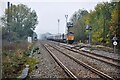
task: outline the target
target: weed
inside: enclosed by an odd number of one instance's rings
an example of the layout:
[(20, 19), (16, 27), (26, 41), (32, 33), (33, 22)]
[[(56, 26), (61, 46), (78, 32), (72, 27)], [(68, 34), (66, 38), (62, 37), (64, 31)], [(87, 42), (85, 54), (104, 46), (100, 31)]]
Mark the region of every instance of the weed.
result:
[(31, 57), (31, 58), (28, 56), (30, 51), (32, 50), (33, 44), (27, 43), (29, 42), (23, 41), (21, 43), (21, 41), (13, 43), (8, 43), (10, 42), (3, 41), (2, 52), (3, 52), (2, 55), (3, 60), (1, 61), (3, 61), (2, 64), (3, 65), (2, 74), (3, 76), (1, 77), (6, 78), (15, 78), (20, 75), (22, 71), (25, 67), (26, 64), (29, 64), (30, 66), (30, 71), (32, 71), (32, 70), (34, 66), (34, 65), (38, 63), (36, 60), (37, 59), (35, 59)]

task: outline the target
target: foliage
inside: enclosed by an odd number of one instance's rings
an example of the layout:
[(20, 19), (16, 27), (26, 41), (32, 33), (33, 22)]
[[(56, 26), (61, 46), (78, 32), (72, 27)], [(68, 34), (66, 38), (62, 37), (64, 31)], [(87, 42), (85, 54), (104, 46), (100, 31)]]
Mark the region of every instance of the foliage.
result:
[(85, 18), (82, 16), (84, 16), (89, 13), (85, 10), (79, 9), (77, 13), (76, 11), (71, 18), (71, 20), (73, 23), (74, 28), (73, 26), (70, 30), (70, 31), (74, 32), (76, 42), (77, 40), (78, 42), (80, 38), (82, 41), (87, 38), (86, 37), (85, 34), (86, 36), (85, 29)]
[(31, 50), (32, 47), (30, 47), (34, 44), (30, 44), (26, 42), (21, 41), (14, 43), (9, 44), (9, 42), (5, 41), (3, 41), (3, 45), (2, 49), (3, 47), (2, 62), (3, 66), (2, 73), (2, 77), (5, 78), (15, 78), (19, 76), (20, 76), (20, 75), (22, 71), (25, 67), (26, 64), (29, 64), (30, 66), (30, 71), (32, 71), (34, 66), (38, 63), (37, 60), (31, 57), (31, 58), (27, 55), (29, 51), (27, 50)]
[(16, 5), (14, 5), (10, 6), (10, 8), (5, 10), (5, 15), (1, 17), (1, 21), (3, 26), (2, 29), (2, 33), (3, 31), (2, 35), (3, 39), (8, 40), (14, 41), (17, 40), (22, 39), (26, 39), (27, 36), (32, 36), (33, 32), (33, 31), (35, 28), (38, 22), (37, 19), (37, 15), (35, 11), (33, 9), (32, 11), (30, 7), (29, 9), (26, 5), (20, 4)]
[[(73, 21), (74, 25), (75, 26), (70, 29), (70, 30), (74, 32), (75, 34), (75, 38), (77, 41), (80, 40), (83, 42), (87, 42), (85, 41), (88, 40), (88, 31), (84, 28), (86, 28), (86, 25), (92, 26), (92, 43), (95, 44), (101, 44), (110, 46), (111, 45), (113, 36), (115, 36), (116, 35), (118, 39), (118, 42), (120, 42), (120, 26), (119, 22), (120, 16), (119, 17), (120, 7), (120, 2), (113, 2), (107, 3), (109, 2), (102, 2), (104, 3), (100, 3), (96, 5), (94, 10), (90, 10), (89, 12), (86, 10), (82, 10), (80, 9), (76, 12), (75, 12), (71, 18), (71, 21)], [(85, 14), (84, 15), (81, 13), (85, 12)]]

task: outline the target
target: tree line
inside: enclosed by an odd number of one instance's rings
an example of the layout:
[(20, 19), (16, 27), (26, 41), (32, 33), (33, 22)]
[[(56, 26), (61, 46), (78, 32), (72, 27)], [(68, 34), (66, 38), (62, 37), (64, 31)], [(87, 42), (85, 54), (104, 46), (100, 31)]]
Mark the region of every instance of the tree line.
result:
[(21, 4), (15, 5), (13, 5), (8, 2), (8, 7), (9, 8), (5, 9), (5, 13), (0, 19), (2, 23), (1, 27), (2, 31), (2, 38), (3, 40), (12, 41), (20, 40), (24, 40), (29, 36), (31, 36), (32, 38), (33, 31), (38, 23), (37, 18), (38, 18), (36, 13), (35, 10), (31, 10), (31, 8), (29, 8), (25, 5)]
[(77, 41), (86, 42), (88, 39), (88, 31), (86, 29), (86, 25), (88, 25), (92, 27), (91, 33), (92, 39), (92, 44), (102, 44), (108, 46), (112, 46), (112, 39), (115, 35), (118, 39), (117, 41), (118, 43), (120, 48), (120, 43), (119, 45), (120, 40), (120, 14), (119, 16), (120, 12), (120, 2), (103, 2), (98, 4), (97, 4), (94, 9), (95, 10), (90, 10), (88, 13), (88, 11), (84, 9), (80, 9), (73, 14), (70, 20), (71, 20), (72, 23), (73, 21), (73, 26), (74, 27), (70, 28), (70, 31), (74, 32), (75, 36), (75, 41)]

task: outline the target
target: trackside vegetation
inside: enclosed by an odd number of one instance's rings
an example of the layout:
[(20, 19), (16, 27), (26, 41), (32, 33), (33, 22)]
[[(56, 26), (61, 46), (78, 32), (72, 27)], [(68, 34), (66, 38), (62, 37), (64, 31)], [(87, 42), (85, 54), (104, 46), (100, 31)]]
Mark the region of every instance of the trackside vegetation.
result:
[(31, 51), (35, 43), (29, 43), (27, 42), (27, 38), (28, 36), (32, 37), (34, 31), (33, 31), (38, 23), (37, 19), (37, 15), (35, 11), (23, 4), (14, 5), (15, 4), (8, 3), (9, 7), (6, 8), (5, 11), (4, 15), (0, 17), (1, 24), (0, 27), (0, 32), (1, 30), (2, 34), (0, 34), (2, 37), (2, 78), (16, 78), (21, 75), (22, 70), (27, 66), (25, 65), (29, 65), (29, 72), (31, 72), (34, 68), (35, 64), (39, 63), (38, 62), (37, 60), (32, 57), (29, 57)]
[(88, 39), (88, 30), (86, 30), (86, 25), (91, 26), (92, 28), (91, 32), (92, 34), (91, 33), (92, 39), (92, 44), (101, 44), (107, 46), (111, 46), (111, 47), (113, 46), (112, 41), (113, 43), (112, 39), (115, 35), (118, 38), (117, 43), (118, 41), (118, 46), (116, 47), (120, 47), (120, 43), (119, 45), (120, 39), (120, 14), (119, 16), (120, 12), (120, 2), (101, 2), (103, 3), (99, 3), (95, 6), (94, 10), (92, 10), (88, 11), (84, 9), (80, 9), (73, 14), (71, 18), (71, 22), (73, 22), (73, 24), (74, 24), (72, 28), (70, 28), (70, 31), (73, 31), (75, 34), (75, 41), (80, 41), (86, 43)]

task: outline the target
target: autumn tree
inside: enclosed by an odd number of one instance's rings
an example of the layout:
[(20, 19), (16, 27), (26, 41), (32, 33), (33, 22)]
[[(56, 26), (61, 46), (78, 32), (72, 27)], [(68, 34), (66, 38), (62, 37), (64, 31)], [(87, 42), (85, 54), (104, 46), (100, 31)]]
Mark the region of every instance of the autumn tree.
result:
[(88, 11), (83, 9), (79, 9), (79, 10), (75, 12), (71, 18), (71, 22), (73, 23), (73, 27), (69, 30), (73, 32), (74, 32), (75, 37), (75, 41), (77, 41), (81, 40), (83, 43), (86, 37), (85, 34), (86, 36), (85, 29), (85, 19), (86, 18), (82, 17), (88, 14)]
[[(75, 38), (78, 42), (80, 40), (85, 43), (86, 37), (88, 41), (88, 31), (85, 30), (86, 25), (92, 26), (92, 44), (100, 44), (108, 46), (113, 46), (112, 42), (112, 38), (116, 35), (118, 39), (117, 41), (119, 45), (120, 39), (120, 14), (119, 16), (120, 12), (120, 2), (101, 2), (103, 3), (99, 3), (96, 5), (94, 10), (90, 10), (88, 13), (88, 11), (79, 9), (79, 10), (75, 12), (71, 18), (71, 21), (73, 21), (74, 25), (70, 30), (74, 32), (75, 34)], [(86, 13), (84, 14), (81, 13)]]

